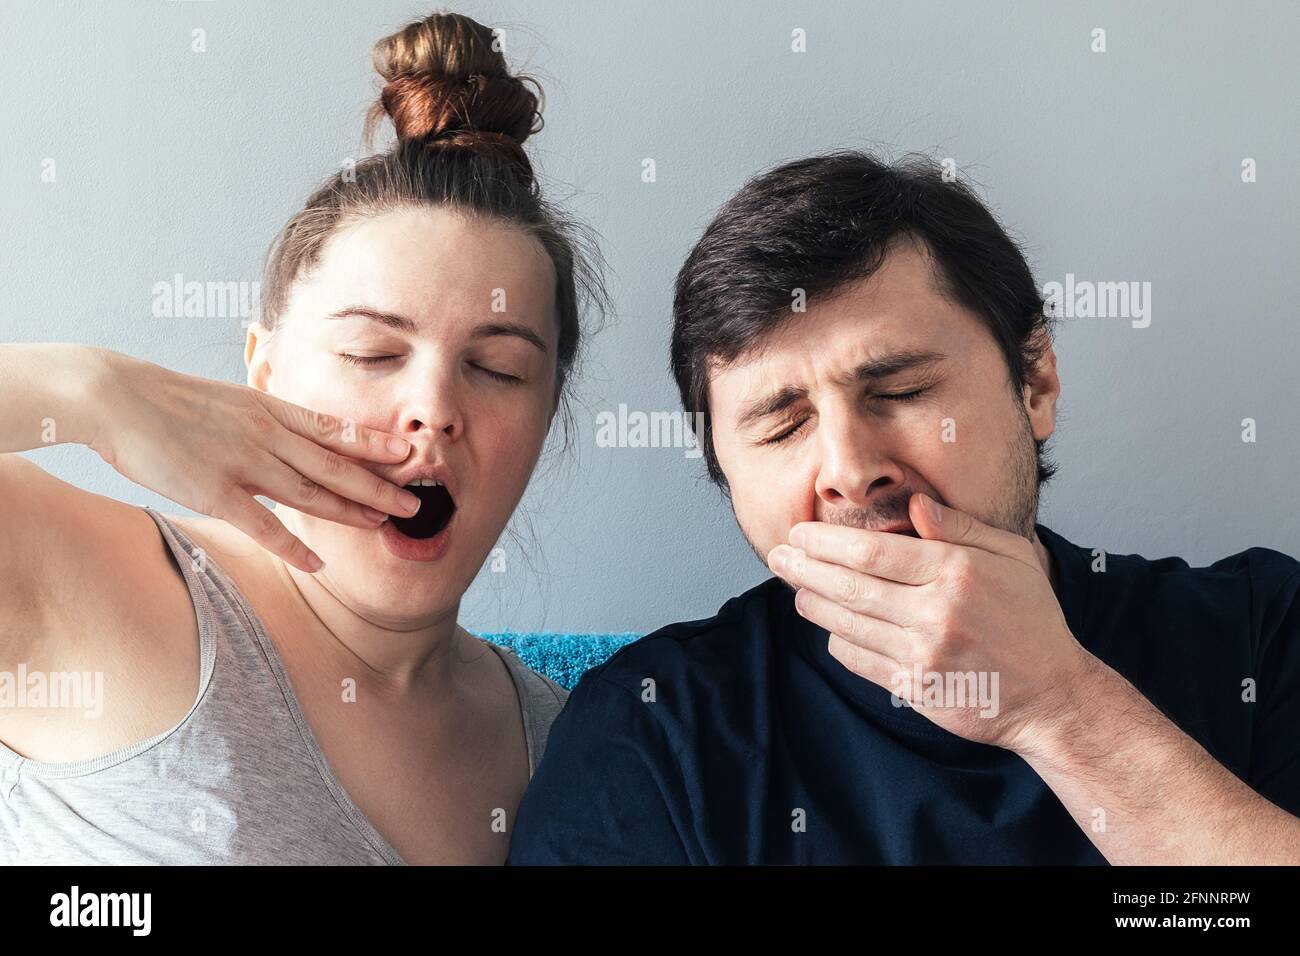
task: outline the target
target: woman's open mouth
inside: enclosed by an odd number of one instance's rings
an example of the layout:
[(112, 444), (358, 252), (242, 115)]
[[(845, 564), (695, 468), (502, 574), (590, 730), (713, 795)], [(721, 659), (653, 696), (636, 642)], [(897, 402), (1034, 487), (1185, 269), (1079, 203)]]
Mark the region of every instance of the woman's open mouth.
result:
[(446, 487), (429, 478), (405, 486), (421, 499), (421, 507), (413, 517), (392, 516), (380, 525), (378, 531), (382, 542), (391, 555), (402, 560), (424, 562), (437, 561), (447, 551), (457, 507)]
[(390, 521), (398, 531), (407, 537), (418, 539), (429, 539), (444, 529), (451, 519), (456, 507), (445, 485), (433, 479), (422, 479), (404, 487), (421, 499), (421, 507), (414, 516), (408, 517), (391, 516)]

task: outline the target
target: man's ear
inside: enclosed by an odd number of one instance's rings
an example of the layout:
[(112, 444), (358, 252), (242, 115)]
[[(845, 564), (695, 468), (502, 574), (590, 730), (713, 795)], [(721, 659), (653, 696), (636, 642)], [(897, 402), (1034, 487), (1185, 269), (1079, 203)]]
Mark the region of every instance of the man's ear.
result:
[(271, 380), (270, 349), (271, 334), (259, 323), (255, 322), (248, 327), (245, 346), (245, 362), (247, 370), (247, 382), (248, 386), (265, 392), (269, 390)]
[(1041, 323), (1031, 335), (1031, 341), (1036, 349), (1041, 350), (1038, 361), (1034, 367), (1026, 370), (1027, 381), (1022, 389), (1026, 415), (1030, 420), (1034, 440), (1047, 440), (1055, 430), (1055, 413), (1056, 403), (1061, 391), (1061, 385), (1056, 369), (1056, 356), (1047, 330)]

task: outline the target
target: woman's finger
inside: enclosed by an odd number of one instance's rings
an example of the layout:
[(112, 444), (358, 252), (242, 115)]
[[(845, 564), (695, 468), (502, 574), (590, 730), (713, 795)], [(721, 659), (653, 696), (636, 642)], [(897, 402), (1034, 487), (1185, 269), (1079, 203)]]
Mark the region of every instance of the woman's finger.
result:
[(267, 454), (252, 475), (246, 488), (255, 494), (283, 503), (301, 512), (344, 524), (370, 529), (374, 528), (387, 519), (388, 514), (344, 498), (306, 476), (299, 473), (275, 456)]
[(414, 514), (419, 509), (420, 499), (415, 494), (377, 475), (360, 464), (291, 432), (286, 432), (275, 441), (271, 450), (289, 469), (346, 499), (373, 508), (386, 514), (407, 517)]
[(293, 432), (317, 444), (347, 457), (393, 464), (403, 461), (409, 454), (410, 444), (405, 439), (323, 412), (316, 411), (284, 401), (262, 392), (257, 392), (262, 404), (280, 423)]
[(308, 573), (314, 573), (324, 566), (322, 560), (286, 528), (273, 512), (257, 502), (255, 498), (236, 491), (223, 501), (220, 507), (211, 512), (212, 516), (220, 518), (239, 529), (267, 550), (279, 557), (287, 563)]

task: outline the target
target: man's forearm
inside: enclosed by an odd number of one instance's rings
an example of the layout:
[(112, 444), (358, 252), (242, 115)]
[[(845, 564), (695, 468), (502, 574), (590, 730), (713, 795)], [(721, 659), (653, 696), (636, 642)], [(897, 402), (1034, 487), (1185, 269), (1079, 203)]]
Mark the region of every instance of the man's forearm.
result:
[(1078, 824), (1112, 864), (1300, 864), (1300, 819), (1269, 802), (1219, 763), (1202, 746), (1179, 729), (1121, 675), (1098, 660), (1089, 680), (1075, 690), (1073, 703), (1064, 716), (1037, 736), (1031, 749), (1021, 754), (1056, 794)]

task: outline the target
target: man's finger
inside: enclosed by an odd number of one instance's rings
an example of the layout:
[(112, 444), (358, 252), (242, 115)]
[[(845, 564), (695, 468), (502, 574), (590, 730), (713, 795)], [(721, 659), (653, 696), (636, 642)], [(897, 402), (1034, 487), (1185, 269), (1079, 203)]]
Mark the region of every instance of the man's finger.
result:
[(769, 553), (769, 563), (774, 573), (796, 588), (806, 588), (847, 609), (867, 613), (888, 620), (904, 619), (898, 622), (905, 624), (914, 587), (870, 575), (810, 557), (800, 550), (782, 544)]
[(873, 531), (822, 522), (800, 522), (790, 530), (791, 543), (805, 552), (809, 557), (904, 584), (919, 585), (928, 583), (938, 577), (945, 554), (945, 544), (896, 533)]
[(1026, 538), (984, 523), (966, 512), (943, 505), (923, 493), (916, 493), (909, 502), (909, 516), (913, 526), (924, 539), (971, 547), (1020, 560), (1024, 559), (1027, 546), (1032, 554), (1032, 547)]
[(890, 621), (850, 610), (812, 591), (801, 589), (796, 595), (796, 608), (799, 614), (816, 625), (861, 647), (895, 660), (911, 660), (914, 637), (903, 628)]
[(906, 675), (906, 671), (891, 658), (844, 639), (841, 635), (832, 632), (828, 636), (828, 653), (851, 672), (897, 694), (905, 700), (909, 696), (898, 689), (899, 675)]

